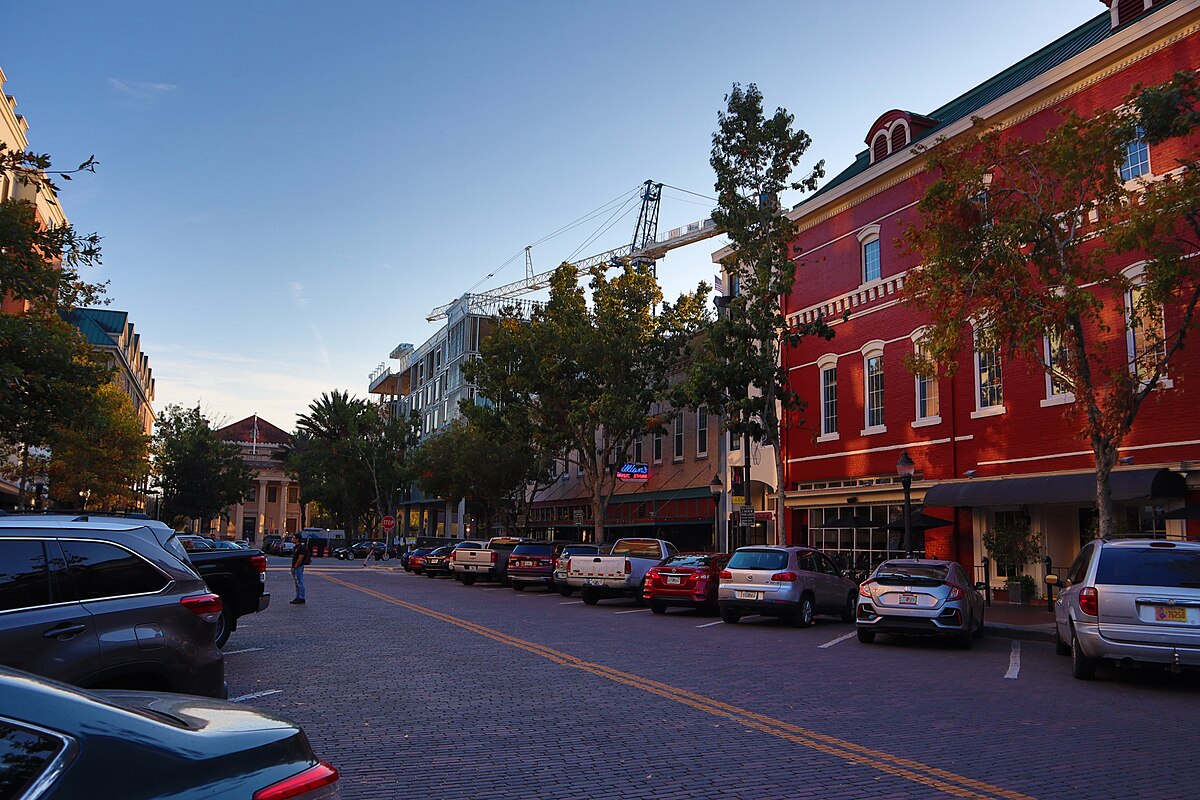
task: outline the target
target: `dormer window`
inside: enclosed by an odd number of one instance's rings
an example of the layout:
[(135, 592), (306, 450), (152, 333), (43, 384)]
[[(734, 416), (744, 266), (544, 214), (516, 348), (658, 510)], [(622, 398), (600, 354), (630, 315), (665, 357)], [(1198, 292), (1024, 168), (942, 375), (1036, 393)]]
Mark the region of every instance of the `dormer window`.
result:
[(1111, 25), (1114, 29), (1130, 22), (1139, 17), (1146, 11), (1153, 7), (1155, 0), (1109, 0), (1108, 4), (1110, 9)]
[(892, 128), (890, 147), (892, 152), (898, 151), (904, 148), (908, 143), (908, 130), (906, 125), (902, 124), (897, 124)]
[(938, 125), (936, 120), (900, 110), (892, 110), (880, 117), (871, 128), (867, 138), (871, 163), (877, 163), (891, 154), (903, 151), (924, 132)]
[(872, 162), (877, 162), (881, 160), (890, 153), (888, 135), (881, 131), (875, 138), (872, 148)]

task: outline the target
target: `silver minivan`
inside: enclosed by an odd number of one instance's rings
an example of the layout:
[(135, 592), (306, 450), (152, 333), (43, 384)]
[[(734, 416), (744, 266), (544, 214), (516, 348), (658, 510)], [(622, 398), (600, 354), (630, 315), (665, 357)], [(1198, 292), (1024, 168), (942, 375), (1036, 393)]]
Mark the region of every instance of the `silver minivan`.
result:
[(1071, 655), (1074, 676), (1081, 679), (1092, 679), (1099, 661), (1161, 664), (1172, 670), (1188, 667), (1200, 667), (1200, 543), (1146, 539), (1096, 540), (1084, 546), (1068, 570), (1064, 586), (1055, 604), (1056, 648), (1061, 655)]
[(723, 622), (735, 624), (744, 616), (755, 614), (783, 618), (800, 628), (812, 625), (815, 614), (829, 614), (839, 616), (846, 622), (853, 622), (858, 584), (842, 576), (832, 560), (819, 551), (803, 547), (751, 546), (737, 549), (720, 576), (718, 602)]

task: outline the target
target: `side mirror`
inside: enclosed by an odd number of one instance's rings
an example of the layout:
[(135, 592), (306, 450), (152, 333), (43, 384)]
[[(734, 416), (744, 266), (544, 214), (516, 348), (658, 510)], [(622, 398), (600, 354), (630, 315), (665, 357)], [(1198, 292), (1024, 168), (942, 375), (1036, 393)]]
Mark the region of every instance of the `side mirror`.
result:
[(974, 588), (978, 591), (982, 592), (987, 590), (987, 585), (984, 581), (979, 581), (974, 584)]
[(1057, 586), (1059, 583), (1059, 578), (1057, 574), (1051, 573), (1045, 576), (1044, 581), (1047, 586)]

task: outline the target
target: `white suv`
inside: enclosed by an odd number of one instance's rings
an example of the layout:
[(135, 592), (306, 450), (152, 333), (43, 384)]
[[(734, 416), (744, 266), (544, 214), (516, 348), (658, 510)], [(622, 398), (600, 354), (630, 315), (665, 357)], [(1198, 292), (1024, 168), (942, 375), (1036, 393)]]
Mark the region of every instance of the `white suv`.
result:
[(1187, 667), (1200, 667), (1200, 543), (1146, 539), (1112, 540), (1095, 540), (1085, 545), (1069, 569), (1063, 590), (1055, 603), (1056, 643), (1059, 654), (1072, 656), (1073, 676), (1082, 679), (1093, 679), (1098, 661), (1161, 664), (1174, 671)]

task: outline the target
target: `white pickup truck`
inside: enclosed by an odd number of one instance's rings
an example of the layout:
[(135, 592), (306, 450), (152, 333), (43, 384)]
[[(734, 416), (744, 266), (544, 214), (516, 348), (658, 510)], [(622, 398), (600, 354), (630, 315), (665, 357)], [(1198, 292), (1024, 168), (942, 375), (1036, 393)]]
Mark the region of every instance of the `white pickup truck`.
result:
[(507, 565), (511, 551), (522, 541), (518, 538), (506, 537), (492, 537), (486, 547), (474, 548), (461, 548), (453, 550), (450, 555), (450, 565), (453, 577), (465, 585), (471, 585), (477, 580), (497, 580), (503, 585), (507, 584)]
[(643, 604), (642, 589), (646, 573), (665, 559), (677, 553), (677, 548), (668, 541), (656, 539), (631, 538), (618, 540), (606, 555), (571, 555), (567, 569), (566, 582), (569, 587), (580, 589), (582, 601), (587, 604), (596, 604), (600, 599), (610, 597), (633, 597), (638, 604)]

